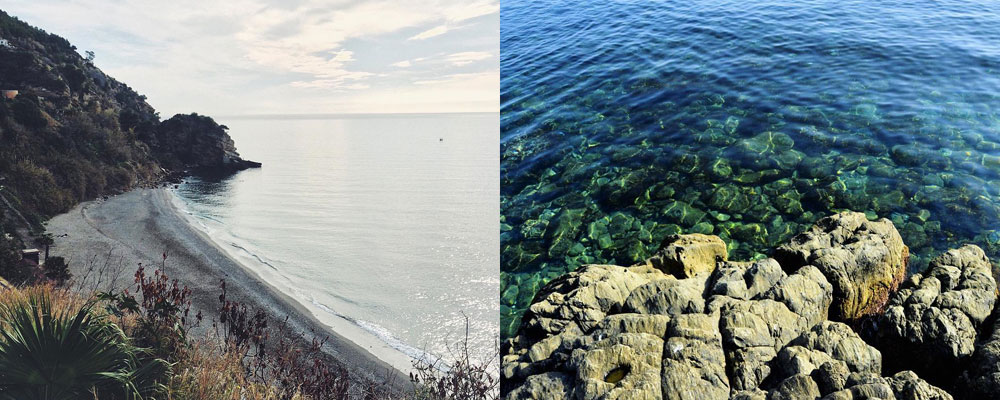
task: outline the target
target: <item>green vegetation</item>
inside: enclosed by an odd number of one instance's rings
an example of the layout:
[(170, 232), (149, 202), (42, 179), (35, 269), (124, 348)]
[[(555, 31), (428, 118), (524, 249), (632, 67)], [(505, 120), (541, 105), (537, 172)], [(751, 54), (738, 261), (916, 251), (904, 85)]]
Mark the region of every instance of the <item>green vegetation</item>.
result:
[(0, 37), (9, 41), (13, 47), (0, 47), (0, 89), (19, 90), (17, 98), (0, 100), (0, 193), (35, 225), (46, 218), (65, 211), (79, 202), (160, 182), (170, 174), (182, 174), (189, 169), (217, 167), (226, 162), (237, 161), (236, 165), (245, 167), (225, 129), (210, 118), (196, 114), (176, 116), (161, 123), (160, 116), (146, 101), (146, 97), (108, 76), (93, 65), (91, 55), (84, 59), (66, 40), (30, 26), (0, 10)]
[[(67, 40), (35, 28), (0, 10), (0, 36), (14, 47), (0, 47), (0, 89), (20, 91), (15, 99), (0, 99), (0, 276), (17, 288), (0, 285), (0, 399), (53, 399), (76, 398), (125, 399), (267, 399), (412, 398), (441, 400), (495, 398), (499, 388), (487, 369), (495, 359), (479, 364), (464, 358), (458, 363), (420, 364), (417, 369), (415, 393), (393, 393), (365, 378), (355, 376), (321, 350), (325, 340), (293, 334), (273, 316), (226, 299), (223, 285), (218, 320), (213, 322), (214, 331), (194, 337), (190, 333), (203, 322), (201, 314), (191, 315), (190, 290), (156, 271), (149, 277), (139, 268), (132, 291), (97, 293), (67, 286), (72, 280), (65, 259), (46, 254), (53, 238), (41, 235), (44, 220), (83, 201), (159, 183), (191, 171), (231, 171), (260, 165), (240, 158), (225, 126), (198, 114), (174, 116), (164, 122), (143, 96), (95, 68), (90, 51), (84, 59)], [(20, 250), (32, 242), (47, 249), (42, 267), (21, 260)]]
[(12, 399), (61, 399), (97, 396), (108, 399), (128, 399), (141, 398), (163, 391), (169, 365), (165, 361), (147, 356), (149, 351), (133, 346), (121, 329), (102, 315), (93, 311), (93, 303), (78, 305), (66, 301), (61, 307), (55, 307), (52, 300), (53, 292), (43, 287), (5, 295), (6, 301), (0, 309), (2, 330), (0, 336), (0, 397)]
[(225, 283), (221, 285), (219, 317), (211, 323), (213, 330), (197, 339), (188, 333), (203, 323), (201, 314), (191, 315), (190, 291), (158, 271), (148, 277), (142, 267), (135, 273), (135, 286), (129, 290), (95, 294), (84, 299), (78, 292), (47, 284), (0, 290), (0, 375), (0, 398), (21, 400), (79, 398), (122, 399), (160, 398), (181, 400), (236, 399), (264, 400), (289, 399), (406, 399), (419, 400), (496, 399), (499, 383), (489, 370), (496, 360), (472, 361), (466, 341), (459, 344), (456, 362), (422, 362), (415, 364), (412, 391), (397, 391), (352, 374), (322, 351), (324, 340), (292, 333), (287, 326), (266, 313), (226, 299)]
[(155, 181), (162, 173), (147, 145), (137, 138), (155, 131), (160, 117), (143, 97), (127, 86), (107, 76), (80, 56), (68, 42), (61, 38), (30, 26), (0, 11), (0, 36), (9, 41), (14, 48), (0, 48), (0, 87), (20, 91), (16, 99), (0, 101), (0, 193), (34, 224), (50, 216), (67, 210), (78, 202)]

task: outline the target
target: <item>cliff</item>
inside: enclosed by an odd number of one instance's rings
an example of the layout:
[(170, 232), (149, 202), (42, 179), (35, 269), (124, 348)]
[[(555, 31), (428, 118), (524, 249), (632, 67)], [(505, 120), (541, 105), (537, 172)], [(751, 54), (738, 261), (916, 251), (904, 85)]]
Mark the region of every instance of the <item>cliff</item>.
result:
[(161, 123), (159, 114), (146, 101), (146, 97), (104, 73), (65, 39), (35, 28), (0, 10), (0, 90), (17, 90), (16, 97), (0, 99), (0, 183), (4, 186), (2, 194), (35, 222), (62, 211), (81, 201), (158, 182), (168, 175), (217, 168), (228, 171), (260, 165), (241, 159), (225, 129), (207, 117), (194, 115), (178, 115)]
[(502, 392), (505, 399), (855, 399), (859, 398), (914, 399), (989, 398), (1000, 392), (1000, 325), (997, 321), (997, 285), (985, 253), (974, 244), (950, 250), (931, 261), (927, 272), (904, 277), (910, 253), (890, 220), (869, 221), (862, 213), (844, 212), (823, 219), (772, 252), (773, 258), (744, 262), (727, 260), (726, 245), (718, 237), (700, 234), (671, 236), (654, 256), (633, 266), (589, 265), (551, 281), (536, 295), (516, 335), (502, 345)]
[(244, 160), (238, 154), (234, 142), (227, 133), (228, 127), (218, 124), (209, 117), (196, 114), (184, 115), (179, 114), (159, 124), (158, 128), (148, 134), (139, 137), (143, 142), (147, 143), (162, 167), (173, 171), (212, 172), (216, 171), (229, 172), (250, 168), (261, 167), (260, 163)]
[[(260, 165), (240, 158), (226, 129), (205, 116), (179, 115), (161, 122), (159, 114), (146, 101), (146, 97), (137, 93), (127, 85), (107, 75), (94, 65), (90, 56), (84, 59), (66, 39), (35, 28), (0, 10), (0, 105), (0, 249), (16, 248), (20, 242), (41, 229), (41, 222), (50, 216), (66, 211), (79, 202), (144, 186), (154, 185), (189, 173), (228, 172)], [(0, 264), (9, 257), (0, 254)]]

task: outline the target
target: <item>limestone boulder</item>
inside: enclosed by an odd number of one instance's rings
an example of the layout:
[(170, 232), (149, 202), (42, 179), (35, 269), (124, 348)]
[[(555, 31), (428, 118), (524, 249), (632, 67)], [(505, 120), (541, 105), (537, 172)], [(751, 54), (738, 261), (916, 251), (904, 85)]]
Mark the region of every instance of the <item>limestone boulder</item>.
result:
[(524, 383), (524, 384), (509, 392), (504, 398), (508, 400), (560, 399), (570, 398), (572, 392), (573, 378), (566, 374), (561, 372), (547, 372), (541, 374), (529, 376)]
[(812, 265), (822, 273), (833, 287), (833, 300), (829, 318), (840, 321), (853, 321), (880, 311), (904, 278), (910, 253), (891, 221), (884, 219), (869, 221), (863, 213), (843, 212), (820, 220), (809, 230), (793, 237), (790, 242), (780, 246), (774, 251), (774, 257), (786, 271), (795, 271), (806, 265)]
[(756, 298), (772, 288), (777, 282), (787, 276), (775, 259), (765, 259), (752, 262), (738, 262), (730, 261), (720, 262), (717, 269), (712, 273), (708, 295), (720, 295), (737, 299), (748, 300)]
[(560, 369), (568, 360), (570, 351), (579, 346), (578, 342), (592, 340), (585, 336), (602, 323), (609, 313), (617, 313), (633, 290), (653, 279), (667, 278), (661, 271), (647, 267), (630, 268), (608, 265), (589, 265), (555, 279), (540, 290), (525, 315), (517, 335), (503, 344), (502, 351), (501, 379), (505, 390), (518, 384), (528, 376)]
[(766, 396), (768, 400), (794, 400), (815, 399), (820, 397), (819, 387), (813, 379), (806, 375), (795, 375), (784, 380)]
[(721, 316), (719, 328), (726, 353), (726, 361), (730, 385), (735, 390), (747, 390), (756, 388), (770, 373), (771, 360), (775, 358), (780, 349), (807, 329), (807, 320), (792, 312), (782, 303), (773, 300), (765, 299), (753, 301), (737, 301), (726, 304), (720, 311)]
[(666, 336), (666, 332), (670, 317), (669, 315), (656, 315), (632, 313), (626, 313), (622, 314), (616, 314), (607, 316), (595, 329), (592, 334), (596, 336), (598, 340), (609, 337), (626, 333), (641, 333), (650, 334), (662, 338)]
[(727, 246), (718, 236), (699, 234), (687, 234), (683, 235), (671, 235), (666, 238), (659, 249), (653, 256), (641, 263), (653, 267), (678, 278), (687, 278), (706, 273), (710, 273), (717, 267), (717, 262), (727, 260), (728, 256)]
[(993, 310), (995, 300), (996, 284), (991, 274), (991, 266), (984, 252), (978, 246), (968, 245), (961, 248), (951, 250), (932, 260), (926, 273), (915, 275), (903, 284), (900, 291), (894, 295), (884, 313), (864, 326), (863, 333), (883, 351), (891, 370), (911, 369), (929, 377), (937, 376), (941, 370), (959, 368), (974, 352), (978, 328)]
[(818, 378), (816, 387), (821, 387), (823, 394), (843, 389), (847, 384), (845, 376), (859, 373), (877, 376), (881, 373), (882, 359), (878, 350), (864, 342), (850, 327), (842, 323), (825, 321), (796, 338), (780, 351), (774, 362), (774, 373), (769, 379), (773, 381), (782, 381), (794, 376), (812, 376)]
[(638, 287), (628, 296), (622, 308), (623, 312), (645, 314), (672, 315), (703, 312), (705, 304), (704, 294), (708, 275), (683, 279), (676, 279), (669, 275), (666, 279), (654, 280)]
[(819, 270), (811, 265), (800, 268), (796, 273), (785, 276), (763, 294), (763, 298), (774, 300), (785, 304), (789, 310), (805, 318), (807, 327), (811, 327), (828, 319), (829, 310), (833, 300), (833, 287)]
[(968, 368), (962, 374), (959, 385), (967, 398), (971, 399), (984, 398), (989, 398), (1000, 392), (1000, 317), (988, 329), (989, 334), (984, 337), (981, 344), (977, 347), (968, 364)]
[(896, 398), (900, 400), (951, 400), (953, 397), (943, 389), (933, 386), (917, 376), (913, 371), (902, 371), (886, 379), (892, 390)]
[(719, 314), (687, 314), (678, 316), (671, 320), (663, 352), (663, 363), (661, 373), (661, 386), (663, 398), (672, 400), (721, 399), (729, 397), (730, 389), (725, 367), (726, 363), (719, 326)]
[(576, 370), (575, 393), (576, 398), (581, 400), (604, 399), (625, 399), (658, 400), (662, 398), (659, 380), (662, 362), (663, 340), (653, 335), (625, 333), (597, 342), (587, 349), (574, 349), (570, 363), (572, 368)]

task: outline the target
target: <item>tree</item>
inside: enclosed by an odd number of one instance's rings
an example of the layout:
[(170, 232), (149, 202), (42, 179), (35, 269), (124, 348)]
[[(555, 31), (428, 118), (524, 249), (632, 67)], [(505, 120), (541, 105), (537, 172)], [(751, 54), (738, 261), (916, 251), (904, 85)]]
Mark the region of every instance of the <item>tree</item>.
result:
[(27, 278), (24, 271), (20, 264), (21, 257), (19, 244), (15, 241), (4, 236), (4, 232), (0, 228), (0, 276), (14, 284), (20, 283)]
[(61, 286), (67, 282), (71, 277), (68, 266), (63, 257), (53, 257), (47, 260), (43, 266), (43, 272), (46, 278), (56, 284), (56, 286)]
[(87, 63), (92, 65), (95, 57), (95, 53), (93, 51), (87, 50), (89, 51), (85, 51), (86, 57), (86, 61)]
[(51, 245), (54, 244), (54, 239), (50, 233), (46, 233), (36, 239), (36, 243), (41, 246), (44, 246), (44, 260), (46, 263), (49, 259), (49, 250)]

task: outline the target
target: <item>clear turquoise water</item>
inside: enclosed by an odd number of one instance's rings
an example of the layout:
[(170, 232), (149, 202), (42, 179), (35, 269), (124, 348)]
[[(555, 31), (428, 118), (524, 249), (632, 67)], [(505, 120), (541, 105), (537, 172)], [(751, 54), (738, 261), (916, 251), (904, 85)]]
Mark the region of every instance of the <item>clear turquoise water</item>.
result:
[(716, 233), (729, 243), (732, 258), (752, 260), (834, 210), (850, 209), (892, 219), (912, 251), (910, 271), (923, 269), (930, 257), (968, 241), (983, 246), (994, 260), (1000, 260), (1000, 10), (993, 1), (688, 1), (684, 2), (616, 1), (599, 2), (510, 0), (501, 3), (501, 336), (508, 336), (538, 289), (554, 277), (588, 263), (630, 263), (648, 256), (667, 235), (680, 232)]
[(492, 349), (498, 332), (498, 265), (499, 239), (496, 232), (498, 208), (498, 118), (496, 113), (353, 118), (314, 120), (219, 120), (228, 125), (242, 157), (264, 163), (261, 169), (248, 170), (221, 181), (190, 179), (175, 192), (196, 223), (236, 258), (306, 307), (337, 331), (379, 355), (408, 364), (408, 357), (421, 357), (425, 352), (450, 357), (446, 348), (465, 334), (465, 314), (469, 318), (472, 343), (476, 349)]

